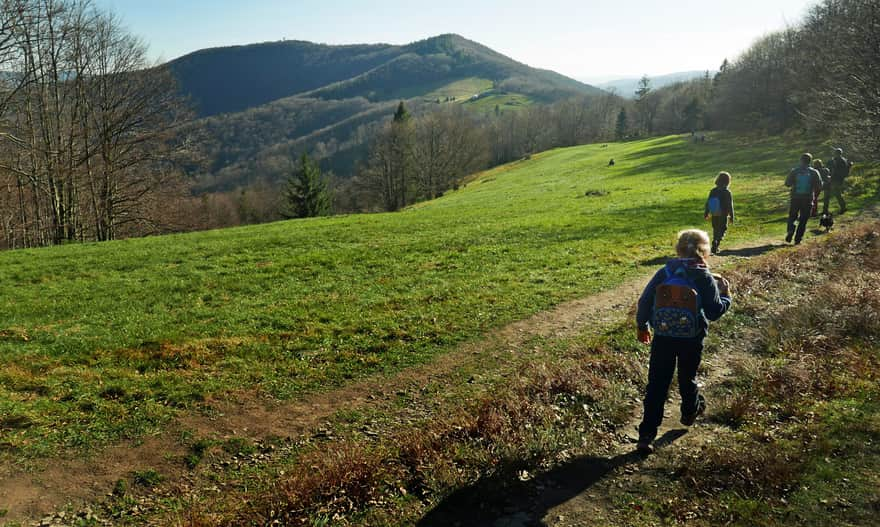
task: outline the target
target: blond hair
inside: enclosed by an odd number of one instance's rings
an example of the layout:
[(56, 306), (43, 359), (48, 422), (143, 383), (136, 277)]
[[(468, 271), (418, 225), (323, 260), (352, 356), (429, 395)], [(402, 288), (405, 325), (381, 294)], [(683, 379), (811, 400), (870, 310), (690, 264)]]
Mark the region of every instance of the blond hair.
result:
[(679, 257), (686, 258), (697, 258), (705, 261), (710, 256), (710, 239), (708, 233), (702, 230), (696, 229), (689, 229), (679, 232), (678, 236), (678, 240), (675, 247)]

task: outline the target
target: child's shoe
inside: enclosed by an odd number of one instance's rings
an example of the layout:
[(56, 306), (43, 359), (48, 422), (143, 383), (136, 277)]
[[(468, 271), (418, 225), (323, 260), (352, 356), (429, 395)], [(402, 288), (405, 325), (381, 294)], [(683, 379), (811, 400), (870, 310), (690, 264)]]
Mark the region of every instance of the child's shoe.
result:
[(698, 395), (696, 410), (692, 414), (682, 415), (680, 420), (681, 424), (687, 426), (691, 426), (695, 422), (696, 418), (704, 413), (706, 406), (705, 399), (702, 394)]
[(637, 452), (643, 455), (647, 455), (653, 453), (655, 449), (651, 442), (646, 440), (642, 440), (640, 439), (637, 443), (636, 448)]

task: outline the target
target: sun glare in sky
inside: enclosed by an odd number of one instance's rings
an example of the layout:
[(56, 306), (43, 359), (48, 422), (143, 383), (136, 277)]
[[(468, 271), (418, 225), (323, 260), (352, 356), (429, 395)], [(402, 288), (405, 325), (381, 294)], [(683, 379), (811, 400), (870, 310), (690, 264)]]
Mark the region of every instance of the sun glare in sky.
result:
[(761, 35), (797, 23), (814, 1), (800, 0), (678, 0), (660, 3), (653, 0), (543, 1), (414, 2), (401, 0), (360, 1), (356, 0), (188, 0), (184, 3), (177, 0), (96, 0), (121, 16), (131, 31), (144, 38), (156, 60), (169, 60), (202, 48), (288, 39), (304, 40), (332, 44), (385, 42), (403, 44), (444, 33), (458, 33), (531, 66), (554, 70), (571, 77), (594, 82), (615, 78), (717, 68), (725, 58), (733, 59)]

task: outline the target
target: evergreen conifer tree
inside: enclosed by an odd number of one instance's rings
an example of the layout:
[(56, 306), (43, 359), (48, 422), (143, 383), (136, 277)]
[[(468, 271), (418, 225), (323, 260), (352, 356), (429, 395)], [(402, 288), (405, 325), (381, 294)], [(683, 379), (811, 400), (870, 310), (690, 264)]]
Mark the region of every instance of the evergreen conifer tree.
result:
[(618, 115), (617, 120), (615, 131), (615, 136), (617, 140), (622, 140), (626, 138), (627, 133), (628, 123), (627, 116), (625, 108), (621, 108), (621, 109)]
[(303, 153), (298, 166), (288, 179), (285, 197), (286, 210), (281, 213), (287, 218), (297, 218), (321, 216), (330, 214), (330, 196), (325, 179), (316, 161), (310, 159), (307, 154)]
[(393, 120), (394, 123), (403, 123), (408, 121), (410, 117), (409, 113), (405, 106), (403, 101), (400, 101), (397, 109), (394, 115)]

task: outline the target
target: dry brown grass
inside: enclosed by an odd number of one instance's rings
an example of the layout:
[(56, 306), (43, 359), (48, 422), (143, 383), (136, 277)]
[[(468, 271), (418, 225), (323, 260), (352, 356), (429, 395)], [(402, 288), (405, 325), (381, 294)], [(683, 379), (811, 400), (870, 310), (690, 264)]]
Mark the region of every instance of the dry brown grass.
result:
[(795, 488), (809, 460), (829, 455), (815, 413), (818, 404), (835, 398), (856, 396), (866, 390), (875, 390), (880, 378), (880, 359), (875, 352), (880, 338), (880, 223), (872, 223), (839, 233), (825, 243), (806, 246), (795, 251), (769, 255), (732, 274), (738, 286), (752, 292), (736, 307), (753, 319), (743, 326), (760, 326), (759, 331), (738, 342), (743, 352), (753, 352), (733, 365), (729, 389), (712, 415), (714, 421), (731, 427), (737, 432), (720, 436), (717, 441), (699, 451), (681, 451), (669, 462), (667, 467), (687, 490), (710, 496), (725, 492), (744, 498), (762, 500), (782, 497)]

